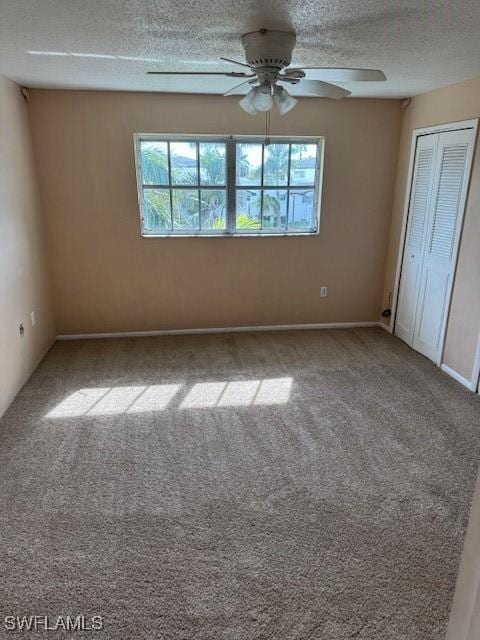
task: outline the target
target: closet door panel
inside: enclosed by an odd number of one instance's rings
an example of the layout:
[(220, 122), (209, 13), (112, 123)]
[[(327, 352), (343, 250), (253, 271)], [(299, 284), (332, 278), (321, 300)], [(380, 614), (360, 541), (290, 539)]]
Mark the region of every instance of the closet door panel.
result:
[(443, 321), (443, 311), (445, 308), (448, 296), (450, 281), (450, 274), (441, 271), (437, 269), (431, 269), (427, 264), (422, 275), (422, 293), (418, 310), (414, 341), (413, 347), (428, 357), (434, 358), (435, 355), (441, 347), (441, 337)]
[(408, 216), (406, 235), (402, 266), (395, 330), (396, 335), (412, 346), (413, 342), (416, 310), (419, 293), (428, 213), (431, 199), (433, 168), (436, 148), (438, 141), (438, 135), (421, 136), (417, 142)]

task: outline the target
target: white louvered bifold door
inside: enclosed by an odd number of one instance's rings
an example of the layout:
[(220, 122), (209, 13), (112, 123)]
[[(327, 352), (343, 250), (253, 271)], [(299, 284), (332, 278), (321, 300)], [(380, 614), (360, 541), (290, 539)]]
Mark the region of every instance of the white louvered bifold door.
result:
[(404, 251), (396, 319), (395, 333), (409, 345), (413, 347), (416, 308), (419, 295), (421, 274), (428, 217), (432, 192), (434, 164), (438, 142), (438, 135), (430, 135), (417, 138), (417, 143), (411, 191)]
[(446, 322), (461, 230), (467, 190), (474, 137), (472, 128), (438, 134), (432, 195), (427, 225), (422, 270), (415, 322), (413, 348), (438, 363), (441, 356), (444, 330)]

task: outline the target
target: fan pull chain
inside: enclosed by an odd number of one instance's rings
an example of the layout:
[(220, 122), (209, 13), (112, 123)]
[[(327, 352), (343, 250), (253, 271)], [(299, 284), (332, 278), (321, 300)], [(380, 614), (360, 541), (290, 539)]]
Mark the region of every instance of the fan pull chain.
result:
[(270, 144), (270, 111), (266, 111), (265, 114), (265, 144), (266, 146)]

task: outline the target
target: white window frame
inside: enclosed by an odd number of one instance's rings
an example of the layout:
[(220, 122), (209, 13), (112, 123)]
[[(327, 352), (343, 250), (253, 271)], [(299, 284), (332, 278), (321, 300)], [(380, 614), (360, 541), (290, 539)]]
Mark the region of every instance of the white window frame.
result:
[[(317, 145), (317, 152), (314, 187), (314, 196), (313, 209), (315, 213), (315, 226), (309, 229), (301, 230), (276, 230), (261, 231), (237, 230), (235, 226), (236, 214), (236, 143), (245, 142), (265, 144), (265, 137), (257, 135), (231, 135), (186, 134), (134, 133), (134, 150), (140, 220), (140, 229), (142, 238), (199, 237), (282, 237), (319, 235), (325, 142), (324, 138), (319, 136), (270, 136), (270, 143), (286, 143), (295, 144), (308, 143)], [(226, 144), (226, 179), (225, 186), (216, 186), (226, 191), (226, 230), (214, 231), (173, 230), (155, 234), (144, 232), (143, 224), (144, 218), (144, 203), (140, 145), (142, 141), (189, 142), (222, 142)], [(263, 185), (263, 170), (261, 186), (250, 186), (252, 190), (273, 189), (275, 185)], [(173, 188), (169, 185), (162, 185), (162, 188)], [(287, 184), (285, 190), (291, 187)], [(302, 188), (302, 184), (295, 187)]]

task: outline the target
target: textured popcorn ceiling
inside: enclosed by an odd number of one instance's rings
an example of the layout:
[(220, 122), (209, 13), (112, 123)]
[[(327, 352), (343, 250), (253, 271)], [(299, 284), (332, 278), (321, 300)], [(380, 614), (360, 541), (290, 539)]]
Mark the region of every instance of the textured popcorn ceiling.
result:
[(297, 0), (291, 1), (217, 0), (0, 0), (0, 73), (30, 87), (134, 90), (203, 93), (222, 93), (237, 83), (232, 78), (163, 78), (145, 75), (147, 70), (241, 70), (219, 61), (221, 55), (243, 60), (240, 34), (259, 27), (291, 27), (297, 32), (297, 45), (293, 61), (294, 65), (371, 67), (383, 69), (389, 81), (383, 83), (350, 83), (345, 85), (355, 96), (406, 97), (460, 81), (480, 74), (480, 2), (473, 0)]

